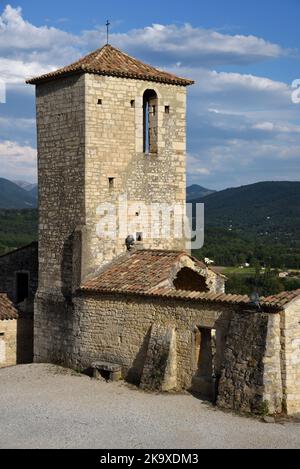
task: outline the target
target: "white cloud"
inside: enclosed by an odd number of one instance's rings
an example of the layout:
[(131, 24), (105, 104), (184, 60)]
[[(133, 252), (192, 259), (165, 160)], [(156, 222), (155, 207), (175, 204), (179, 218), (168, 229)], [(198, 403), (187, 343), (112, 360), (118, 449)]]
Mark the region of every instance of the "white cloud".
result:
[(6, 83), (11, 85), (14, 84), (23, 83), (26, 77), (36, 76), (49, 71), (53, 70), (57, 67), (53, 65), (43, 65), (37, 62), (33, 62), (7, 58), (0, 57), (0, 75), (2, 80)]
[(279, 124), (272, 122), (267, 122), (259, 122), (253, 125), (253, 128), (259, 130), (272, 132), (285, 133), (300, 133), (300, 127), (299, 125), (287, 124)]
[(36, 119), (26, 118), (0, 117), (0, 127), (1, 131), (5, 130), (26, 131), (35, 129), (36, 125)]
[[(261, 180), (266, 173), (274, 177), (274, 172), (291, 179), (297, 172), (294, 167), (300, 154), (299, 125), (299, 108), (291, 103), (292, 88), (285, 83), (262, 76), (213, 70), (217, 66), (234, 64), (238, 66), (281, 57), (289, 53), (280, 46), (254, 36), (231, 35), (188, 25), (165, 25), (155, 24), (144, 28), (131, 30), (126, 33), (111, 33), (111, 43), (146, 62), (163, 67), (179, 75), (195, 79), (197, 84), (189, 89), (189, 123), (190, 129), (188, 167), (189, 176), (193, 181), (210, 185), (210, 181), (216, 181), (212, 186), (245, 183), (253, 176)], [(42, 74), (71, 62), (105, 42), (105, 27), (83, 32), (76, 36), (54, 27), (42, 26), (37, 27), (24, 19), (22, 10), (8, 5), (0, 16), (0, 76), (16, 91), (34, 89), (24, 85), (24, 79)], [(33, 128), (33, 119), (12, 119), (0, 118), (0, 128), (6, 132), (1, 136), (7, 140), (0, 142), (1, 175), (34, 179), (36, 174), (36, 150), (28, 144), (21, 144), (16, 141), (26, 138)]]
[(1, 176), (10, 179), (14, 179), (21, 177), (30, 180), (36, 180), (37, 150), (28, 145), (21, 146), (18, 142), (5, 140), (7, 141), (0, 141), (0, 156)]
[[(276, 58), (287, 53), (278, 45), (253, 36), (246, 36), (238, 35), (232, 36), (201, 28), (195, 28), (188, 24), (180, 26), (155, 24), (144, 28), (131, 30), (126, 33), (111, 33), (111, 43), (154, 64), (159, 64), (164, 66), (177, 63), (180, 68), (206, 66), (214, 64), (243, 63), (251, 63), (271, 58)], [(105, 43), (105, 32), (104, 27), (94, 30), (84, 31), (77, 36), (54, 27), (42, 26), (37, 27), (24, 19), (22, 9), (7, 5), (0, 17), (0, 50), (2, 58), (0, 64), (0, 75), (11, 82), (16, 83), (34, 75), (45, 73), (58, 67), (72, 62), (85, 53)]]
[[(164, 64), (169, 62), (196, 65), (202, 64), (210, 65), (214, 64), (243, 63), (251, 63), (271, 58), (276, 58), (287, 53), (280, 46), (251, 35), (247, 36), (222, 34), (219, 32), (202, 28), (197, 28), (187, 24), (180, 26), (172, 24), (168, 25), (154, 24), (142, 29), (137, 29), (121, 34), (112, 34), (111, 36), (113, 43), (135, 53), (148, 56), (153, 54), (156, 60), (163, 61)], [(91, 31), (84, 33), (83, 38), (89, 43), (94, 45), (99, 42), (99, 32)]]
[(74, 36), (59, 29), (45, 26), (37, 27), (22, 18), (22, 10), (20, 7), (14, 8), (7, 4), (0, 18), (0, 50), (4, 51), (8, 49), (15, 50), (28, 50), (33, 49), (42, 50), (46, 50), (54, 46), (69, 44), (78, 44), (79, 40)]

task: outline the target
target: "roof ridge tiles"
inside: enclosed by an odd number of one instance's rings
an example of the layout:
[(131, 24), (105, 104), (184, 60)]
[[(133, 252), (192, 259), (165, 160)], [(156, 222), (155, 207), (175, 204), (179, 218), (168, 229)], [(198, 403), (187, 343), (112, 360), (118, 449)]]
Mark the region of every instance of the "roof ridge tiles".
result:
[(112, 76), (151, 81), (182, 86), (187, 86), (193, 84), (193, 80), (183, 78), (156, 68), (130, 56), (119, 49), (110, 45), (105, 46), (90, 53), (71, 64), (59, 69), (28, 80), (26, 83), (31, 84), (37, 84), (59, 78), (76, 73), (85, 72), (108, 76)]

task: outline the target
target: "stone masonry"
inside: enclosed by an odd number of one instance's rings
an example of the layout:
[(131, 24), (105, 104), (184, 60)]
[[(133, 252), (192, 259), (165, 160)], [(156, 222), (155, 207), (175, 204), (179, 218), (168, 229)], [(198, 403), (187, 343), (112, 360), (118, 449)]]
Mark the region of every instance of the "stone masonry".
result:
[[(190, 256), (183, 236), (177, 238), (173, 232), (163, 237), (163, 229), (155, 236), (151, 234), (150, 227), (159, 228), (158, 220), (143, 217), (144, 210), (157, 203), (170, 207), (177, 203), (185, 214), (186, 162), (186, 88), (193, 82), (153, 68), (108, 45), (71, 65), (28, 81), (36, 86), (38, 145), (39, 194), (39, 284), (35, 299), (35, 361), (57, 363), (82, 370), (89, 370), (93, 362), (107, 362), (121, 367), (123, 378), (146, 389), (162, 391), (188, 390), (216, 401), (219, 406), (245, 412), (300, 413), (300, 292), (284, 293), (278, 296), (261, 299), (260, 309), (245, 295), (225, 295), (225, 278)], [(100, 223), (107, 214), (127, 211), (123, 206), (119, 211), (119, 202), (125, 194), (128, 206), (128, 229), (121, 237), (121, 222), (115, 225), (117, 237), (108, 236), (114, 224), (112, 217), (107, 219), (107, 227)], [(132, 251), (126, 252), (125, 240), (127, 236), (135, 236), (137, 243)], [(179, 216), (175, 211), (169, 214), (174, 224)], [(147, 151), (147, 138), (152, 141)]]

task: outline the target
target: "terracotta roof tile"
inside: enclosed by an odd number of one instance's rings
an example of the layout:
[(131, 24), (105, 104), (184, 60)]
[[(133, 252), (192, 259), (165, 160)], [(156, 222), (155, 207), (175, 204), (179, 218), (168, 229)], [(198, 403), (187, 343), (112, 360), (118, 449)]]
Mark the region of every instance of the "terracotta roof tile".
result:
[(17, 319), (18, 317), (17, 309), (15, 307), (6, 294), (2, 293), (0, 293), (0, 320), (8, 320)]
[(298, 297), (300, 297), (300, 289), (296, 290), (287, 292), (282, 292), (276, 295), (269, 296), (267, 297), (261, 298), (261, 302), (268, 305), (273, 306), (280, 306), (282, 307), (288, 304)]
[[(219, 303), (231, 305), (251, 305), (251, 299), (246, 295), (215, 293), (177, 290), (170, 284), (170, 280), (176, 271), (176, 264), (180, 271), (180, 261), (183, 256), (187, 256), (194, 261), (196, 266), (202, 269), (212, 270), (200, 261), (190, 256), (186, 252), (170, 251), (148, 250), (139, 250), (119, 257), (114, 261), (103, 269), (96, 278), (88, 281), (81, 287), (82, 291), (88, 292), (105, 293), (123, 293), (154, 297), (161, 297), (173, 299), (177, 298), (202, 302), (213, 303)], [(270, 308), (272, 310), (278, 310), (298, 297), (300, 298), (300, 290), (289, 292), (283, 292), (279, 294), (261, 298), (260, 303), (262, 307)]]
[(139, 293), (146, 294), (157, 294), (158, 288), (173, 288), (173, 280), (179, 270), (183, 267), (180, 263), (182, 258), (189, 257), (194, 263), (196, 270), (205, 270), (205, 272), (210, 270), (205, 264), (193, 258), (183, 251), (138, 250), (127, 254), (120, 256), (111, 263), (104, 267), (97, 277), (86, 282), (82, 287), (83, 290), (90, 291), (113, 291)]
[(110, 45), (105, 46), (91, 53), (72, 64), (52, 72), (27, 80), (27, 84), (37, 84), (41, 82), (48, 81), (69, 75), (79, 73), (90, 73), (102, 75), (150, 81), (176, 85), (187, 86), (193, 84), (194, 82), (157, 69), (138, 60), (128, 55), (116, 48)]

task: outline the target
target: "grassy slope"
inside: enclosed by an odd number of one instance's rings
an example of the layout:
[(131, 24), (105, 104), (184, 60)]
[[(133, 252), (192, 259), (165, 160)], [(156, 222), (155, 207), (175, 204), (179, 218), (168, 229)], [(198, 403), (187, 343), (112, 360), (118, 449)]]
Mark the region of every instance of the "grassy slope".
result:
[(269, 264), (275, 267), (287, 267), (300, 268), (300, 182), (266, 182), (218, 192), (197, 201), (205, 204), (205, 244), (203, 249), (194, 253), (200, 257), (206, 256), (211, 257), (220, 265), (234, 265), (255, 259), (265, 264)]

